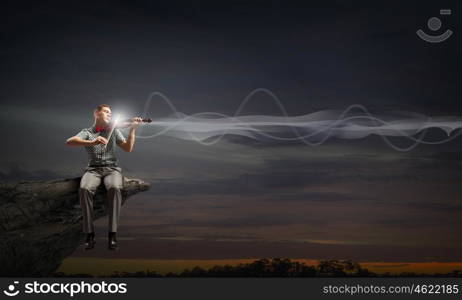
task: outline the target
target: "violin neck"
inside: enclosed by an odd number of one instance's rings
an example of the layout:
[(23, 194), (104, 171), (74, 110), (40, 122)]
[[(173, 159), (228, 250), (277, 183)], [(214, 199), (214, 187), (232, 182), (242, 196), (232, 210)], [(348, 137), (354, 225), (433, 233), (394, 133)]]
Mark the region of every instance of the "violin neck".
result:
[[(150, 118), (142, 118), (142, 122), (145, 123), (151, 123), (152, 121), (152, 119)], [(127, 119), (122, 122), (132, 122), (132, 119)]]

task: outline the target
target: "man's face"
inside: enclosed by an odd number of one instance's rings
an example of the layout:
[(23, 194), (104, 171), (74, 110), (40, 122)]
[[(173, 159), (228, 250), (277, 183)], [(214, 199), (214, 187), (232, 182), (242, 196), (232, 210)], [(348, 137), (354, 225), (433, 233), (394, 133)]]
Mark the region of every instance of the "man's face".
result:
[(109, 107), (103, 107), (100, 111), (96, 111), (95, 114), (96, 120), (101, 122), (101, 121), (105, 123), (105, 124), (109, 124), (111, 120), (112, 115), (111, 110)]

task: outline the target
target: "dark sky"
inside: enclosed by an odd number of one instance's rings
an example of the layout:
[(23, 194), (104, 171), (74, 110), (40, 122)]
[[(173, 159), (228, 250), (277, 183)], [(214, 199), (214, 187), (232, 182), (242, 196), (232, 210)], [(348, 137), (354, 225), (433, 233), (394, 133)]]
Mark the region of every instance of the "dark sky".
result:
[[(256, 88), (266, 88), (275, 93), (283, 103), (289, 115), (301, 115), (325, 109), (343, 109), (352, 104), (362, 104), (374, 113), (402, 110), (433, 116), (461, 116), (462, 104), (459, 100), (461, 56), (461, 5), (456, 1), (320, 1), (316, 4), (303, 1), (70, 1), (6, 1), (1, 10), (0, 124), (3, 128), (0, 179), (8, 181), (46, 179), (81, 175), (86, 163), (85, 150), (65, 146), (64, 140), (92, 124), (92, 109), (99, 103), (113, 104), (113, 110), (133, 115), (141, 114), (146, 100), (152, 92), (159, 91), (167, 95), (181, 112), (188, 114), (211, 111), (232, 115), (247, 95)], [(416, 261), (431, 259), (430, 251), (440, 260), (460, 260), (462, 251), (461, 152), (462, 138), (440, 145), (421, 145), (410, 152), (399, 152), (389, 147), (376, 135), (358, 140), (331, 140), (318, 147), (309, 147), (301, 143), (256, 143), (250, 140), (228, 137), (212, 146), (162, 136), (154, 139), (138, 140), (133, 153), (117, 153), (125, 175), (152, 182), (152, 190), (131, 198), (122, 210), (120, 235), (145, 246), (126, 249), (119, 256), (146, 257), (139, 249), (164, 240), (199, 244), (187, 253), (178, 251), (176, 257), (218, 257), (209, 243), (227, 242), (242, 257), (255, 257), (263, 247), (267, 256), (292, 255), (311, 257), (323, 252), (340, 257), (347, 247), (364, 247), (354, 253), (357, 259), (406, 259), (414, 252)], [(455, 32), (447, 41), (437, 44), (428, 43), (416, 37), (417, 28), (432, 33), (427, 27), (429, 17), (441, 17), (442, 27), (435, 35), (450, 29)], [(267, 95), (257, 94), (241, 114), (281, 115), (281, 111)], [(173, 113), (161, 99), (154, 98), (148, 114), (153, 119)], [(152, 252), (150, 258), (163, 257), (175, 246), (166, 242), (165, 249)], [(97, 229), (104, 234), (107, 221), (99, 220)], [(451, 16), (439, 16), (441, 8), (452, 9)], [(442, 133), (436, 130), (429, 137), (437, 139)], [(408, 142), (397, 138), (395, 142), (404, 145)], [(274, 246), (257, 246), (262, 241)], [(282, 241), (292, 247), (278, 247)], [(242, 242), (252, 246), (239, 248)]]

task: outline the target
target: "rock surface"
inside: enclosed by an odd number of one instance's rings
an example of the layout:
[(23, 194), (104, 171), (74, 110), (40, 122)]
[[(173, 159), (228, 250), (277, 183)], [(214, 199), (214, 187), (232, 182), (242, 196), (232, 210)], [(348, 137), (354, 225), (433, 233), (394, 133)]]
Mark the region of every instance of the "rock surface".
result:
[[(17, 276), (22, 277), (32, 277), (49, 276), (59, 267), (63, 259), (72, 254), (78, 246), (82, 244), (84, 240), (81, 223), (82, 215), (78, 197), (79, 178), (41, 181), (0, 184), (0, 276), (9, 277)], [(128, 197), (135, 194), (149, 189), (149, 184), (141, 180), (124, 178), (123, 205)], [(94, 200), (94, 209), (95, 219), (105, 215), (106, 191), (102, 184), (96, 192)]]

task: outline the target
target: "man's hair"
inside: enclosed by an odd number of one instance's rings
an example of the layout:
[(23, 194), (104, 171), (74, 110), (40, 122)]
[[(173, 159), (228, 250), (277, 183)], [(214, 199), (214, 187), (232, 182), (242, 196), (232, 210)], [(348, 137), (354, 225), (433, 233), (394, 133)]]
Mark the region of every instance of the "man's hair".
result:
[(102, 104), (98, 105), (95, 109), (96, 111), (100, 111), (105, 107), (111, 108), (111, 106), (107, 104)]

